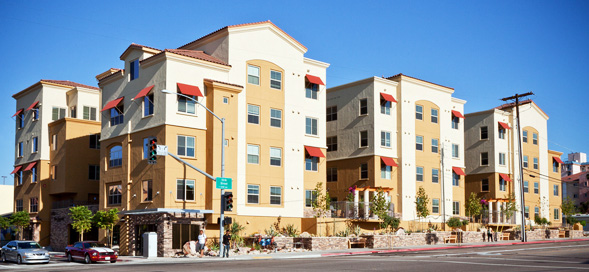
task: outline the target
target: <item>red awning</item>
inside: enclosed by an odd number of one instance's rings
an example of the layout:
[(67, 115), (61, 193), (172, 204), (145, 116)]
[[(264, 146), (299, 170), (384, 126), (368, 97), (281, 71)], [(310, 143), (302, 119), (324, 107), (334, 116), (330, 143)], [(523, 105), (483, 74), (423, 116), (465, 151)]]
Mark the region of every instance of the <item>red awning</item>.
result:
[(382, 162), (386, 165), (388, 166), (392, 166), (396, 167), (398, 166), (396, 162), (395, 162), (393, 158), (387, 157), (381, 157)]
[(459, 167), (452, 167), (452, 169), (456, 174), (464, 176), (465, 174), (463, 170)]
[(10, 172), (11, 175), (17, 173), (22, 167), (22, 165), (18, 166), (17, 165), (11, 173)]
[(322, 157), (324, 158), (325, 156), (321, 150), (320, 148), (308, 146), (305, 146), (305, 149), (310, 156), (317, 157)]
[(17, 111), (12, 117), (16, 116), (23, 112), (23, 109), (21, 109)]
[(24, 170), (25, 171), (30, 171), (37, 163), (38, 162), (33, 162), (29, 164)]
[(507, 123), (502, 122), (498, 122), (499, 126), (505, 129), (511, 129)]
[(512, 181), (509, 176), (509, 175), (501, 173), (499, 173), (500, 177), (504, 180), (509, 181), (507, 182), (512, 182)]
[(559, 164), (563, 164), (563, 161), (559, 158), (561, 157), (553, 156), (553, 160), (559, 163)]
[(39, 102), (40, 101), (35, 101), (34, 103), (29, 106), (26, 110), (27, 111), (28, 111), (35, 107)]
[(382, 98), (386, 100), (387, 101), (391, 102), (395, 102), (395, 103), (397, 102), (392, 95), (380, 92), (382, 93), (380, 93), (382, 97)]
[(203, 96), (199, 88), (200, 87), (185, 84), (179, 83), (177, 83), (178, 88), (181, 93), (185, 95), (192, 96), (203, 97)]
[(118, 98), (107, 103), (101, 111), (101, 112), (107, 110), (108, 110), (117, 106), (124, 98), (124, 96), (119, 98)]
[(140, 91), (134, 98), (134, 100), (139, 99), (137, 98), (141, 98), (145, 96), (153, 89), (154, 85), (152, 85), (150, 86), (145, 88)]
[(321, 79), (321, 78), (307, 74), (306, 77), (309, 82), (315, 84), (321, 85), (325, 85)]
[(462, 113), (461, 113), (458, 111), (452, 110), (452, 115), (459, 118), (463, 118), (463, 119), (465, 118)]

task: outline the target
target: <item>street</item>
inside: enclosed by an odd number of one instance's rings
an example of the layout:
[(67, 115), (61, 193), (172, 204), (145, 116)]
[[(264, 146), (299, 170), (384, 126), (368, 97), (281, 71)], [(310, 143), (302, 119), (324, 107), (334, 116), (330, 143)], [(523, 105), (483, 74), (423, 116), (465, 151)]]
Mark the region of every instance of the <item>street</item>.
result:
[(217, 258), (193, 259), (181, 259), (159, 258), (155, 260), (143, 260), (115, 263), (117, 264), (103, 263), (87, 265), (80, 263), (70, 263), (60, 259), (53, 260), (49, 265), (18, 265), (10, 263), (0, 264), (0, 270), (7, 269), (11, 271), (79, 271), (83, 269), (89, 271), (129, 271), (146, 272), (169, 271), (263, 271), (267, 270), (278, 271), (451, 271), (455, 272), (466, 271), (472, 272), (493, 271), (589, 271), (589, 240), (580, 242), (570, 242), (471, 248), (466, 247), (455, 249), (350, 255), (344, 256), (305, 258), (277, 258), (280, 254), (248, 260), (230, 260)]

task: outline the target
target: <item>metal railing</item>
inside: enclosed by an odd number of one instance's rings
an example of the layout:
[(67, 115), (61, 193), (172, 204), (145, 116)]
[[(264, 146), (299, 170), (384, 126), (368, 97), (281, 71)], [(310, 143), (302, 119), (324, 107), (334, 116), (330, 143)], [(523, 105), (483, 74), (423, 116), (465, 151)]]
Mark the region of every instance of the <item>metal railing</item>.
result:
[[(378, 219), (371, 209), (372, 205), (372, 202), (357, 202), (359, 203), (344, 201), (334, 201), (330, 202), (331, 214), (331, 218), (336, 218), (359, 219)], [(391, 206), (386, 213), (390, 216), (394, 216), (398, 217), (401, 215), (395, 214)]]
[(480, 217), (482, 223), (485, 224), (516, 224), (516, 214), (518, 213), (513, 213), (511, 217), (507, 217), (504, 212), (498, 211), (493, 211), (491, 214), (487, 211), (483, 211)]

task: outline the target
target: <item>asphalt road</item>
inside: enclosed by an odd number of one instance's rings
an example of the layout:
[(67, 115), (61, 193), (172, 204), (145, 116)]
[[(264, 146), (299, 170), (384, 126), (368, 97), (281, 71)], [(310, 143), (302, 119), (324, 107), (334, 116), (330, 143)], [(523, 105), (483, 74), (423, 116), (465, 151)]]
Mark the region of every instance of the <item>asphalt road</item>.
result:
[(285, 272), (290, 271), (425, 271), (479, 272), (488, 271), (498, 272), (519, 271), (589, 271), (589, 241), (581, 242), (534, 244), (509, 246), (439, 250), (392, 253), (386, 253), (300, 259), (266, 259), (244, 260), (222, 260), (218, 258), (198, 259), (180, 262), (168, 259), (148, 263), (144, 262), (130, 262), (113, 264), (103, 263), (87, 265), (79, 263), (68, 263), (63, 260), (54, 260), (48, 265), (30, 265), (0, 264), (0, 270), (7, 269), (14, 271), (128, 271), (144, 272), (177, 271), (277, 271)]

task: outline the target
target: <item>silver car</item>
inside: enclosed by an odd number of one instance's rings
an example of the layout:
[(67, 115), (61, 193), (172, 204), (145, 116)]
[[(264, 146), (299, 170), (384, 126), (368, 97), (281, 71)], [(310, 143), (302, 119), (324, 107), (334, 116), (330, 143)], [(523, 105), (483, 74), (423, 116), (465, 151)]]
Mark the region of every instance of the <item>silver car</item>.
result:
[(1, 258), (3, 262), (10, 261), (14, 261), (19, 264), (26, 263), (49, 263), (50, 259), (50, 255), (48, 251), (42, 248), (37, 242), (33, 241), (12, 241), (2, 247), (1, 254)]

